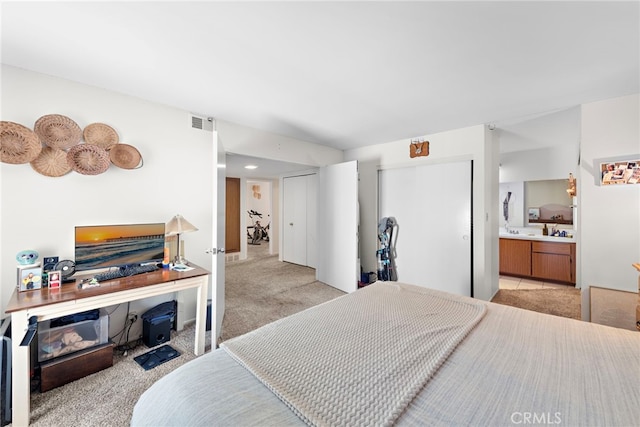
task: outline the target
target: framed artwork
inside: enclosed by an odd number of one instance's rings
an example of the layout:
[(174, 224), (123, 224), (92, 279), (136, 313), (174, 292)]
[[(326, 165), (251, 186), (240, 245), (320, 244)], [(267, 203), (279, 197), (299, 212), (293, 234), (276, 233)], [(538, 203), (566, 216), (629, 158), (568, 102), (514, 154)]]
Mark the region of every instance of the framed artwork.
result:
[(598, 174), (596, 176), (597, 184), (602, 186), (615, 185), (627, 185), (640, 184), (640, 154), (622, 157), (599, 159), (594, 159), (594, 167), (597, 167)]
[(50, 289), (59, 289), (61, 286), (61, 271), (55, 270), (53, 271), (48, 272), (48, 285)]
[(540, 209), (538, 208), (529, 208), (528, 212), (529, 218), (529, 220), (538, 220), (540, 217)]
[(19, 274), (19, 282), (18, 287), (19, 291), (27, 291), (32, 290), (41, 289), (42, 285), (42, 268), (38, 266), (38, 267), (20, 269)]

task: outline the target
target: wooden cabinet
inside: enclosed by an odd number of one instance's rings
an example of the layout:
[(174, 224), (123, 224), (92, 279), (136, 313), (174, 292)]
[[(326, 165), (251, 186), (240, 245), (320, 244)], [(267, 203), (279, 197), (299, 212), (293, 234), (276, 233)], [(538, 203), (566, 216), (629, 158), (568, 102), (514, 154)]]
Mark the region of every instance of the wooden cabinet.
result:
[(499, 239), (500, 263), (499, 268), (500, 274), (509, 275), (576, 284), (575, 254), (575, 243), (549, 242), (502, 238)]
[(505, 239), (499, 239), (499, 251), (500, 255), (499, 262), (499, 268), (500, 274), (514, 275), (519, 276), (531, 276), (531, 241), (527, 240)]
[(575, 283), (575, 243), (532, 242), (532, 243), (532, 276), (536, 278), (545, 279), (570, 283)]
[(571, 282), (571, 261), (569, 257), (565, 255), (533, 252), (532, 255), (532, 275), (537, 278), (555, 280), (565, 282)]

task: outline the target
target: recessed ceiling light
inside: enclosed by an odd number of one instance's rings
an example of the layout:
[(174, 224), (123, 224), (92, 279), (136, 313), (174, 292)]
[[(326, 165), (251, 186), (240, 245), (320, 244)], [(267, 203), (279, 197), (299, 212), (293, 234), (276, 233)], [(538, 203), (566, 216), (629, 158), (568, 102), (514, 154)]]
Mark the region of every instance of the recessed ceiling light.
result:
[(248, 169), (252, 169), (250, 170), (256, 169), (259, 167), (256, 165), (247, 165), (243, 168)]

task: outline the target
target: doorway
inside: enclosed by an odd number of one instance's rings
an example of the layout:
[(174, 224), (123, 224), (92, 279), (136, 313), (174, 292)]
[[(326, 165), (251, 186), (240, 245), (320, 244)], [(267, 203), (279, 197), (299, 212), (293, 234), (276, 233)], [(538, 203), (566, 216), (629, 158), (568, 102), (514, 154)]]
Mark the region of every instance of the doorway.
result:
[(245, 208), (242, 214), (245, 219), (246, 226), (245, 226), (242, 239), (246, 241), (246, 258), (251, 259), (265, 257), (273, 254), (273, 229), (274, 231), (273, 219), (278, 216), (274, 214), (273, 191), (273, 186), (271, 180), (246, 180), (244, 195)]

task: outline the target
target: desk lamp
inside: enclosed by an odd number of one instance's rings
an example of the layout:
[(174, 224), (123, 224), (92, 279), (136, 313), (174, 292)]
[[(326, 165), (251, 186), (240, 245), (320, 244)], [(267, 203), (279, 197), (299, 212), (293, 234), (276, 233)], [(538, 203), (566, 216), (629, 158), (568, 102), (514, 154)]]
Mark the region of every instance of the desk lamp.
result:
[(182, 215), (177, 214), (166, 224), (165, 235), (170, 236), (177, 235), (177, 251), (176, 255), (174, 259), (174, 264), (181, 264), (186, 265), (187, 261), (182, 257), (180, 249), (180, 234), (187, 232), (197, 231), (198, 229), (181, 216)]

